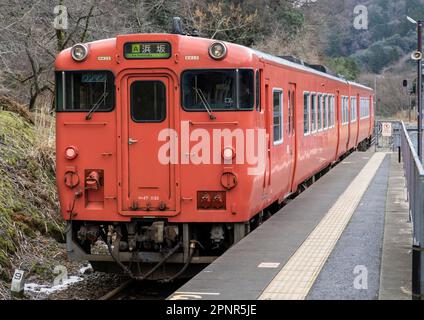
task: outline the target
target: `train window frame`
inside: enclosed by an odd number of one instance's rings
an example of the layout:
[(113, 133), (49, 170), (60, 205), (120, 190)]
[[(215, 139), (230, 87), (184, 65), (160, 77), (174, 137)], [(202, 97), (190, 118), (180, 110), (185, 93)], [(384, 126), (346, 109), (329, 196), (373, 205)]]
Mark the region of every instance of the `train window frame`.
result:
[(183, 82), (185, 74), (189, 72), (202, 71), (208, 72), (209, 71), (235, 71), (237, 76), (238, 70), (247, 70), (252, 72), (253, 80), (253, 91), (251, 107), (247, 108), (238, 108), (239, 104), (239, 84), (236, 78), (236, 84), (235, 82), (236, 89), (237, 108), (229, 109), (228, 110), (224, 109), (212, 109), (211, 111), (215, 113), (228, 112), (251, 112), (255, 110), (255, 68), (191, 68), (183, 70), (180, 74), (180, 101), (181, 107), (184, 111), (189, 112), (207, 112), (205, 108), (195, 109), (187, 108), (184, 103), (184, 94), (183, 90), (184, 86)]
[[(134, 80), (129, 87), (130, 98), (129, 101), (129, 108), (131, 119), (133, 122), (138, 123), (161, 123), (166, 120), (168, 112), (168, 88), (164, 82), (160, 80)], [(141, 120), (134, 118), (132, 99), (133, 98), (132, 91), (132, 86), (138, 82), (158, 82), (162, 84), (164, 89), (165, 89), (164, 100), (165, 106), (165, 110), (164, 114), (162, 118), (157, 120)]]
[[(311, 134), (313, 134), (317, 133), (317, 92), (311, 92), (311, 121), (310, 126), (311, 130)], [(315, 113), (314, 111), (315, 108)], [(314, 98), (316, 99), (313, 99)]]
[[(303, 120), (304, 125), (303, 128), (304, 136), (307, 136), (311, 135), (311, 93), (308, 91), (304, 91), (303, 94), (303, 113), (304, 111)], [(305, 123), (306, 125), (305, 118), (305, 96), (307, 96), (307, 106), (306, 106), (308, 113), (307, 111), (308, 120), (307, 118), (308, 129), (309, 130), (305, 131)]]
[[(282, 88), (273, 88), (272, 93), (272, 97), (273, 115), (272, 119), (273, 119), (272, 123), (273, 141), (273, 145), (275, 146), (282, 145), (284, 142), (284, 92)], [(281, 136), (279, 140), (275, 140), (275, 134), (274, 136), (275, 128), (275, 121), (274, 123), (275, 115), (275, 108), (274, 97), (275, 93), (279, 93), (279, 114), (280, 122), (278, 125), (280, 129), (279, 130)]]
[[(67, 93), (63, 94), (63, 88), (64, 81), (66, 87), (66, 74), (88, 72), (99, 72), (97, 73), (105, 72), (111, 76), (111, 91), (112, 95), (111, 99), (111, 107), (107, 109), (98, 109), (93, 112), (96, 113), (109, 113), (114, 111), (116, 107), (116, 87), (115, 80), (116, 82), (116, 77), (115, 73), (111, 70), (105, 69), (89, 69), (85, 70), (55, 70), (55, 113), (86, 113), (90, 111), (92, 107), (85, 109), (65, 109), (63, 104), (66, 104), (66, 94)], [(59, 90), (58, 82), (58, 76), (60, 76), (60, 80), (61, 90)], [(65, 72), (65, 80), (62, 78)], [(59, 100), (61, 103), (61, 107), (59, 107)]]

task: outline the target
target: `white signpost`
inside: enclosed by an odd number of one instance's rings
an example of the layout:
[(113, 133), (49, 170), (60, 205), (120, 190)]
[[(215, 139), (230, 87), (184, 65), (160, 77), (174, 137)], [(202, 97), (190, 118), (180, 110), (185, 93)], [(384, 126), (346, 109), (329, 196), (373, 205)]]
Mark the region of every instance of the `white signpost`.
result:
[(15, 269), (15, 271), (12, 279), (11, 288), (12, 295), (18, 296), (22, 296), (24, 292), (24, 287), (25, 283), (24, 278), (24, 272), (23, 270)]
[(392, 123), (388, 122), (383, 122), (382, 125), (382, 136), (385, 137), (391, 137), (392, 135)]

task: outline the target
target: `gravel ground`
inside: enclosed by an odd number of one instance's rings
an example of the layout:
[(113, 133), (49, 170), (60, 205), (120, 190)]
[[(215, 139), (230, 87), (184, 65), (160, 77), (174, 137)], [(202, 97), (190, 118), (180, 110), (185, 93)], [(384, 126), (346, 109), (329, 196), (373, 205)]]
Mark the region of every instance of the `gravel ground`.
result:
[(108, 274), (97, 272), (95, 272), (89, 275), (84, 276), (84, 280), (71, 285), (65, 290), (54, 293), (42, 298), (44, 300), (95, 300), (101, 297), (113, 289), (117, 287), (129, 278), (121, 275)]
[[(88, 262), (79, 262), (69, 261), (67, 257), (65, 244), (61, 244), (50, 238), (44, 237), (38, 237), (30, 242), (21, 244), (21, 248), (12, 261), (12, 268), (8, 271), (11, 276), (16, 268), (25, 271), (25, 283), (38, 286), (36, 291), (26, 290), (23, 297), (12, 297), (10, 290), (11, 279), (0, 280), (0, 300), (20, 299), (25, 300), (77, 300), (96, 299), (113, 289), (126, 280), (124, 276), (94, 272)], [(64, 266), (67, 270), (69, 279), (78, 281), (60, 286), (61, 291), (54, 291), (49, 294), (39, 291), (40, 287), (44, 287), (48, 290), (53, 287), (54, 280), (57, 275), (53, 270), (58, 266)]]

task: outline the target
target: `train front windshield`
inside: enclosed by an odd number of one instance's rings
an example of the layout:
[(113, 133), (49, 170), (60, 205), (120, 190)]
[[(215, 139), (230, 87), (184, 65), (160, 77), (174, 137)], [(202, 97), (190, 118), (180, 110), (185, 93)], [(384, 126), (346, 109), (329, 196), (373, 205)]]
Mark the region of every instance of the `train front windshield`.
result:
[(220, 69), (218, 70), (193, 70), (185, 71), (182, 76), (182, 85), (183, 107), (188, 111), (205, 111), (205, 107), (215, 111), (253, 110), (254, 101), (254, 75), (253, 70), (247, 69)]
[(113, 109), (114, 105), (115, 88), (114, 85), (114, 76), (112, 72), (108, 71), (69, 71), (65, 72), (56, 72), (56, 105), (57, 111), (109, 111)]

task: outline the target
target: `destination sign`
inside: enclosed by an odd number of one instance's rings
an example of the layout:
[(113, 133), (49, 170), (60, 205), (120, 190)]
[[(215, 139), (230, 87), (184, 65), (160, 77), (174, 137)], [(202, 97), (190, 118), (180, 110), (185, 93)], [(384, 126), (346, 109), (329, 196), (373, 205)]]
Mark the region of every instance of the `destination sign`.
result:
[(136, 43), (126, 43), (124, 46), (124, 54), (125, 58), (130, 59), (165, 59), (170, 58), (171, 54), (171, 45), (167, 42), (138, 42)]

